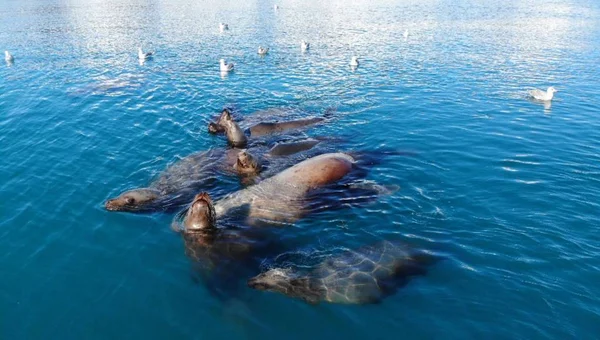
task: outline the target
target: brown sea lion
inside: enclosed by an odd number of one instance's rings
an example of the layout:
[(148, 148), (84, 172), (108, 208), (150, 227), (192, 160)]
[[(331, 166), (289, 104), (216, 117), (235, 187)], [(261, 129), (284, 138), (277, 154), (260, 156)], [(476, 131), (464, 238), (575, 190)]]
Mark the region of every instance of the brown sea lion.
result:
[[(285, 131), (293, 129), (297, 129), (325, 121), (336, 110), (332, 109), (329, 109), (325, 112), (324, 117), (317, 117), (304, 119), (300, 119), (288, 121), (260, 122), (251, 126), (248, 130), (251, 137), (257, 137)], [(231, 111), (226, 108), (221, 113), (221, 114), (217, 120), (208, 124), (208, 131), (213, 134), (226, 133), (226, 128), (224, 122), (227, 116), (231, 117)], [(257, 121), (257, 119), (273, 119), (274, 116), (281, 116), (290, 110), (276, 109), (267, 109), (269, 110), (259, 111), (253, 114), (254, 119), (250, 119), (253, 121)]]
[(225, 116), (227, 115), (231, 116), (231, 113), (229, 109), (225, 108), (221, 113), (219, 117), (216, 122), (210, 122), (208, 126), (208, 129), (209, 133), (214, 134), (225, 133), (224, 120)]
[(168, 211), (189, 204), (189, 202), (199, 190), (212, 190), (219, 183), (218, 174), (231, 174), (231, 168), (237, 160), (239, 149), (233, 149), (215, 148), (210, 150), (194, 153), (179, 160), (166, 168), (155, 181), (151, 182), (148, 186), (125, 191), (118, 196), (107, 200), (104, 205), (107, 210), (112, 211), (143, 212)]
[(202, 276), (206, 285), (210, 292), (220, 297), (229, 298), (243, 283), (249, 277), (259, 272), (260, 263), (266, 258), (273, 256), (281, 251), (276, 242), (272, 242), (260, 229), (252, 228), (218, 227), (213, 202), (208, 193), (201, 193), (196, 196), (186, 211), (182, 221), (175, 220), (172, 226), (173, 230), (181, 233), (184, 242), (186, 255), (193, 260), (197, 273)]
[(276, 133), (282, 132), (288, 130), (301, 128), (321, 122), (326, 119), (321, 117), (317, 117), (315, 118), (301, 119), (297, 120), (277, 122), (262, 122), (253, 126), (249, 128), (251, 138), (252, 137), (258, 137), (271, 134)]
[(251, 154), (246, 150), (242, 150), (237, 154), (237, 159), (233, 166), (233, 167), (239, 174), (248, 175), (257, 175), (261, 169), (261, 165), (256, 157)]
[(228, 110), (224, 110), (219, 120), (219, 124), (224, 128), (228, 141), (232, 146), (237, 147), (246, 147), (248, 140), (242, 129), (239, 126), (233, 119), (230, 112)]
[(147, 212), (165, 210), (176, 208), (189, 203), (199, 189), (209, 190), (217, 183), (216, 178), (219, 167), (223, 166), (225, 154), (223, 149), (215, 149), (207, 151), (195, 153), (184, 158), (173, 164), (160, 174), (160, 176), (147, 187), (133, 189), (124, 192), (114, 198), (108, 199), (105, 203), (105, 208), (110, 211)]
[(275, 157), (286, 156), (300, 152), (308, 150), (312, 148), (321, 141), (314, 139), (307, 139), (307, 140), (292, 142), (286, 142), (278, 143), (270, 149), (268, 155)]
[(313, 269), (308, 271), (301, 269), (297, 270), (290, 268), (274, 268), (248, 280), (248, 286), (254, 289), (281, 293), (288, 296), (298, 298), (313, 304), (323, 301), (345, 304), (363, 304), (380, 302), (384, 298), (392, 294), (400, 287), (406, 284), (411, 277), (418, 275), (424, 275), (428, 266), (438, 261), (438, 257), (417, 249), (412, 248), (403, 243), (385, 241), (377, 244), (346, 252), (338, 256), (328, 258)]
[(303, 199), (309, 191), (337, 181), (344, 177), (352, 170), (355, 160), (349, 155), (342, 153), (330, 153), (307, 159), (253, 186), (233, 193), (218, 201), (215, 205), (215, 210), (217, 218), (221, 217), (233, 209), (249, 205), (249, 219), (262, 219), (273, 221), (293, 222), (303, 214)]

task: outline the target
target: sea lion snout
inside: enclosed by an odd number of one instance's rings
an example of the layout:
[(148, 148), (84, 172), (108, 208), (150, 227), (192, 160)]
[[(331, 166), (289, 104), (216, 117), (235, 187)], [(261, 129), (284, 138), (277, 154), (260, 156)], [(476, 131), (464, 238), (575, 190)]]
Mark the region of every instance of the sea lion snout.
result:
[(216, 216), (213, 203), (208, 193), (202, 193), (197, 195), (188, 210), (183, 223), (186, 231), (193, 231), (202, 230), (214, 227)]
[(118, 210), (118, 206), (115, 203), (115, 199), (110, 199), (105, 202), (105, 209), (110, 211), (114, 211)]
[(261, 282), (259, 278), (257, 277), (256, 277), (249, 279), (247, 282), (248, 287), (258, 290), (264, 290), (268, 289), (268, 287), (265, 283)]
[(157, 190), (149, 188), (140, 188), (124, 192), (116, 198), (108, 199), (105, 203), (105, 209), (109, 211), (137, 211), (142, 210), (152, 204), (156, 199), (160, 197), (160, 194)]
[(227, 121), (231, 121), (232, 119), (230, 111), (226, 108), (221, 112), (221, 114), (216, 123), (211, 121), (208, 125), (208, 129), (209, 133), (213, 134), (217, 134), (224, 133), (226, 129), (225, 128), (224, 123)]
[(288, 271), (283, 269), (275, 268), (262, 273), (248, 280), (247, 283), (248, 287), (259, 290), (277, 290), (279, 286), (287, 286), (291, 278), (290, 277)]
[(271, 283), (268, 276), (265, 272), (254, 277), (249, 279), (247, 282), (248, 287), (253, 289), (260, 290), (269, 290), (273, 289), (274, 285), (275, 286), (272, 281)]
[(238, 153), (237, 159), (234, 167), (238, 172), (243, 173), (255, 173), (260, 171), (260, 165), (256, 158), (245, 150)]
[(208, 129), (209, 133), (214, 134), (216, 134), (224, 132), (224, 128), (218, 124), (213, 122), (210, 122), (208, 125)]
[(238, 165), (243, 167), (247, 167), (251, 165), (250, 163), (252, 159), (251, 155), (250, 157), (246, 150), (242, 150), (238, 155)]

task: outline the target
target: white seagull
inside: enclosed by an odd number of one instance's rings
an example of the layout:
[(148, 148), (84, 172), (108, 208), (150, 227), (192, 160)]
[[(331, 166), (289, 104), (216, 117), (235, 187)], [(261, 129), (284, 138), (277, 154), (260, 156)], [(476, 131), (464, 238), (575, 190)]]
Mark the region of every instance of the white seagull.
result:
[(222, 23), (219, 24), (220, 30), (222, 32), (226, 30), (229, 30), (228, 24)]
[(356, 67), (360, 66), (359, 65), (358, 57), (354, 56), (351, 58), (350, 65), (351, 66)]
[(303, 40), (302, 39), (301, 46), (302, 51), (305, 51), (309, 49), (310, 47), (310, 43), (307, 42)]
[(14, 61), (14, 57), (7, 51), (5, 51), (5, 61), (8, 63), (13, 63)]
[(234, 67), (234, 64), (232, 63), (226, 63), (225, 59), (220, 59), (220, 71), (222, 72), (226, 72), (233, 71)]
[(549, 87), (546, 92), (543, 91), (538, 89), (534, 89), (529, 91), (528, 92), (530, 96), (537, 100), (544, 101), (551, 101), (553, 98), (555, 92), (559, 92), (553, 87)]
[(259, 46), (258, 50), (258, 54), (261, 55), (265, 55), (269, 52), (269, 48), (264, 48)]
[(404, 39), (407, 39), (409, 35), (408, 29), (406, 29), (403, 34)]
[(138, 57), (140, 61), (143, 61), (148, 59), (152, 57), (154, 53), (155, 52), (143, 52), (142, 48), (140, 46), (138, 49)]

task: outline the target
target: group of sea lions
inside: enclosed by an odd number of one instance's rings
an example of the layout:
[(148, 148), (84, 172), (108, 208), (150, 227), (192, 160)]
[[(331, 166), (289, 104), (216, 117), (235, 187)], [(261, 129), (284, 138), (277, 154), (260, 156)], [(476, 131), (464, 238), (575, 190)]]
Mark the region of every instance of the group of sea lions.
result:
[[(310, 270), (295, 270), (288, 268), (263, 269), (263, 262), (284, 252), (286, 247), (274, 234), (275, 227), (289, 225), (314, 211), (342, 208), (340, 202), (349, 197), (358, 205), (390, 190), (378, 185), (360, 182), (369, 163), (364, 161), (366, 152), (324, 152), (316, 147), (328, 139), (306, 138), (291, 141), (280, 138), (273, 144), (259, 138), (276, 135), (280, 136), (329, 120), (331, 111), (320, 117), (279, 121), (261, 121), (242, 129), (229, 109), (224, 109), (215, 121), (208, 123), (209, 132), (216, 135), (224, 134), (230, 147), (226, 149), (217, 148), (193, 154), (170, 166), (150, 186), (126, 191), (117, 197), (106, 201), (105, 208), (110, 211), (144, 212), (181, 210), (172, 222), (172, 228), (181, 234), (184, 241), (187, 255), (202, 268), (198, 271), (211, 291), (224, 295), (240, 288), (240, 278), (247, 287), (259, 290), (274, 291), (312, 303), (325, 302), (358, 304), (378, 302), (413, 276), (424, 274), (427, 267), (434, 262), (435, 256), (399, 242), (382, 242), (329, 258)], [(214, 200), (209, 193), (219, 185), (219, 173), (222, 169), (240, 176), (243, 187)], [(265, 162), (269, 162), (268, 171), (263, 171)]]

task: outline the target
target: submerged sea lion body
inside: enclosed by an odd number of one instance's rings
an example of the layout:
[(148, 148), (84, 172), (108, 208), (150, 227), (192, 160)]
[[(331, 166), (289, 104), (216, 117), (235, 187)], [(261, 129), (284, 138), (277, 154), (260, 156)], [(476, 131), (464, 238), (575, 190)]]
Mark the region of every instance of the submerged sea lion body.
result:
[[(278, 121), (287, 115), (298, 111), (286, 109), (274, 108), (266, 110), (255, 112), (245, 120), (247, 126), (251, 126), (246, 130), (250, 136), (254, 138), (290, 130), (297, 129), (322, 122), (326, 120), (334, 110), (328, 109), (323, 117), (318, 117), (285, 121)], [(226, 133), (227, 128), (225, 121), (231, 119), (232, 115), (230, 110), (224, 109), (217, 120), (208, 124), (208, 131), (213, 134)], [(277, 119), (277, 121), (264, 121)]]
[(405, 285), (412, 276), (425, 274), (427, 267), (436, 261), (436, 257), (430, 254), (412, 249), (402, 244), (385, 241), (375, 245), (361, 248), (355, 251), (348, 251), (338, 256), (327, 259), (321, 263), (315, 268), (307, 272), (291, 269), (274, 268), (248, 280), (248, 286), (258, 290), (277, 292), (312, 303), (323, 301), (332, 303), (357, 304), (376, 303), (385, 297), (394, 293), (400, 286)]
[(302, 214), (303, 200), (309, 191), (337, 181), (344, 177), (352, 170), (354, 159), (349, 155), (342, 153), (330, 153), (307, 159), (289, 168), (274, 176), (264, 180), (258, 184), (231, 194), (220, 200), (215, 205), (217, 219), (231, 210), (244, 206), (249, 206), (249, 217), (277, 221), (294, 221)]
[(325, 120), (325, 118), (318, 117), (316, 118), (302, 119), (289, 121), (275, 122), (262, 122), (253, 126), (248, 129), (251, 137), (258, 137), (281, 132), (289, 130), (301, 128), (321, 122)]
[(275, 157), (286, 156), (300, 152), (308, 150), (312, 148), (317, 145), (321, 141), (314, 139), (310, 139), (306, 140), (293, 142), (278, 143), (270, 149), (268, 155)]
[(222, 149), (215, 149), (207, 151), (199, 152), (186, 157), (170, 166), (153, 182), (148, 187), (129, 190), (116, 197), (106, 201), (105, 208), (110, 211), (147, 212), (173, 209), (189, 203), (199, 189), (208, 189), (218, 181), (216, 176), (220, 168), (234, 162), (230, 155)]
[(251, 154), (246, 150), (242, 150), (238, 153), (236, 161), (233, 167), (238, 173), (243, 174), (257, 174), (260, 170), (261, 166), (259, 161), (256, 157)]
[(259, 271), (259, 265), (265, 257), (272, 256), (277, 248), (256, 229), (251, 230), (242, 228), (218, 227), (212, 199), (207, 193), (201, 193), (196, 196), (186, 211), (182, 221), (173, 224), (173, 229), (181, 233), (184, 242), (186, 255), (196, 263), (197, 273), (201, 275), (210, 291), (220, 296), (229, 294), (237, 289), (241, 279), (246, 280), (248, 276), (253, 275)]

